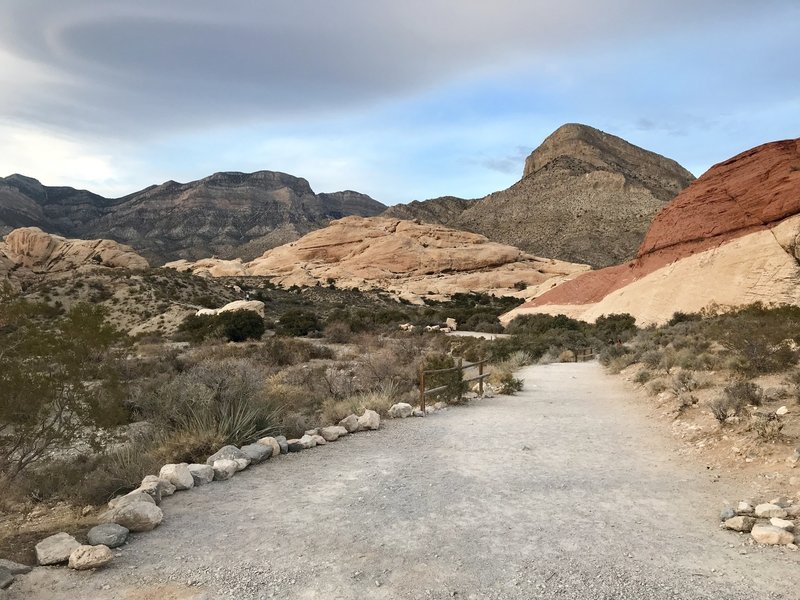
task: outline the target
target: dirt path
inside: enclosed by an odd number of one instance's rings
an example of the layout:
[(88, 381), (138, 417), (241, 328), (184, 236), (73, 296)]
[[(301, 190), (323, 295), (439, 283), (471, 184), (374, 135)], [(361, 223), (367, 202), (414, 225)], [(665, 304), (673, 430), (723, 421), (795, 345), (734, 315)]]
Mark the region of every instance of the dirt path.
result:
[(736, 499), (736, 492), (698, 466), (688, 465), (676, 456), (674, 442), (636, 412), (621, 383), (592, 363), (530, 367), (522, 372), (527, 388), (517, 396), (483, 400), (422, 419), (389, 422), (383, 431), (353, 435), (325, 447), (275, 459), (238, 474), (232, 481), (178, 494), (164, 501), (165, 522), (152, 533), (136, 535), (110, 568), (96, 573), (76, 573), (63, 568), (39, 568), (12, 587), (11, 599), (198, 599), (323, 598), (626, 599), (736, 599), (797, 598), (799, 553), (740, 545), (747, 538), (716, 529), (716, 516), (723, 498)]

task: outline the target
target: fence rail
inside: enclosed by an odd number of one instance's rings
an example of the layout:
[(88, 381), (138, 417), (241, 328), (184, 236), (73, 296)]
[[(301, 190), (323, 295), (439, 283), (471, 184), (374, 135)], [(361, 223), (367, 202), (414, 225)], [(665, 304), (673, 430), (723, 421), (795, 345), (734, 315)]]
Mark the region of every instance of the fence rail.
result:
[[(474, 363), (466, 363), (462, 358), (458, 358), (458, 362), (457, 366), (444, 369), (424, 370), (420, 370), (419, 392), (420, 396), (420, 409), (424, 414), (426, 411), (426, 396), (436, 393), (444, 391), (451, 387), (452, 383), (432, 388), (426, 388), (426, 378), (431, 375), (460, 372), (461, 376), (458, 383), (470, 383), (475, 381), (479, 381), (479, 392), (483, 395), (484, 387), (484, 379), (488, 378), (489, 374), (484, 373), (484, 365), (488, 362), (488, 358)], [(464, 379), (463, 374), (465, 371), (473, 368), (478, 368), (478, 375)], [(458, 387), (459, 401), (462, 393), (461, 386)]]

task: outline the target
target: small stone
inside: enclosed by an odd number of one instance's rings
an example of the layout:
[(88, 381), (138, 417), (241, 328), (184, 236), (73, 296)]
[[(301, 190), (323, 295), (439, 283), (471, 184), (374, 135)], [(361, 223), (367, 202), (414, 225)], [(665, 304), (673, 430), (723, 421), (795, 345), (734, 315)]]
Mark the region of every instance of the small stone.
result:
[(736, 511), (737, 515), (752, 515), (754, 512), (754, 508), (749, 502), (743, 501), (737, 504)]
[(775, 504), (769, 503), (763, 503), (765, 504), (760, 504), (755, 507), (755, 516), (762, 518), (773, 518), (771, 517), (784, 518), (787, 516), (787, 511), (783, 508)]
[(188, 463), (181, 463), (179, 464), (167, 464), (162, 467), (159, 473), (159, 478), (169, 481), (175, 488), (178, 491), (191, 489), (194, 485), (194, 478), (188, 467)]
[(332, 442), (337, 440), (341, 437), (349, 433), (345, 427), (336, 425), (338, 426), (333, 426), (325, 427), (320, 429), (319, 435), (329, 442)]
[(69, 558), (69, 567), (76, 570), (86, 570), (98, 568), (110, 563), (113, 559), (113, 555), (110, 549), (104, 545), (81, 545), (73, 551)]
[(247, 455), (238, 448), (232, 445), (226, 445), (207, 459), (206, 464), (213, 466), (216, 461), (223, 460), (233, 460), (240, 464), (238, 461), (246, 461), (247, 463), (242, 469), (246, 467), (249, 462)]
[(276, 436), (275, 439), (278, 443), (280, 448), (280, 454), (286, 454), (289, 452), (287, 438), (284, 436)]
[(782, 406), (776, 410), (775, 414), (779, 416), (781, 416), (785, 415), (789, 413), (789, 409), (785, 406)]
[(238, 465), (235, 460), (227, 459), (221, 459), (214, 462), (212, 466), (214, 473), (214, 481), (222, 481), (230, 479), (238, 470)]
[(305, 435), (300, 438), (299, 442), (302, 444), (304, 449), (308, 449), (312, 448), (316, 446), (316, 442), (313, 437), (308, 435)]
[(132, 532), (139, 532), (150, 531), (160, 524), (163, 518), (163, 513), (159, 507), (148, 503), (141, 502), (114, 509), (110, 516), (110, 521), (126, 528)]
[(71, 554), (80, 544), (74, 537), (66, 533), (62, 532), (48, 537), (36, 544), (35, 548), (38, 564), (43, 565), (50, 565), (62, 563), (68, 561)]
[(288, 452), (299, 452), (307, 448), (306, 444), (299, 439), (291, 439), (287, 441)]
[(91, 546), (103, 545), (109, 548), (115, 548), (120, 546), (127, 540), (129, 533), (128, 529), (116, 523), (104, 523), (96, 526), (89, 530), (86, 538)]
[(353, 433), (359, 430), (359, 420), (357, 416), (353, 414), (351, 414), (339, 422), (338, 425), (344, 427), (349, 433)]
[(32, 570), (31, 566), (26, 565), (9, 560), (5, 559), (0, 559), (0, 568), (3, 568), (7, 570), (13, 575), (27, 574)]
[(406, 418), (411, 416), (413, 412), (413, 408), (409, 403), (397, 403), (392, 405), (388, 412), (388, 416), (391, 418)]
[(281, 447), (279, 443), (275, 437), (265, 437), (258, 440), (257, 443), (263, 445), (270, 446), (272, 449), (271, 457), (279, 456), (282, 452)]
[(311, 436), (312, 440), (315, 442), (315, 446), (317, 446), (324, 445), (328, 443), (325, 439), (325, 438), (319, 435), (315, 434), (315, 435)]
[(721, 510), (720, 515), (720, 521), (728, 521), (736, 516), (736, 511), (731, 507), (726, 507)]
[(271, 456), (273, 451), (272, 446), (255, 443), (241, 447), (241, 450), (249, 460), (251, 464), (258, 464), (266, 460)]
[(212, 466), (205, 464), (189, 464), (188, 468), (193, 478), (195, 487), (210, 483), (214, 478), (214, 470)]
[(770, 524), (775, 527), (788, 531), (794, 531), (794, 523), (791, 521), (774, 517), (770, 519)]
[(375, 411), (367, 409), (362, 416), (358, 418), (358, 431), (371, 430), (375, 430), (379, 429), (380, 423), (380, 415)]
[(736, 516), (725, 520), (723, 526), (727, 529), (740, 532), (750, 532), (755, 524), (757, 519), (747, 516)]
[(794, 542), (794, 535), (783, 529), (770, 525), (756, 524), (750, 533), (754, 540), (760, 544), (771, 545), (786, 545)]

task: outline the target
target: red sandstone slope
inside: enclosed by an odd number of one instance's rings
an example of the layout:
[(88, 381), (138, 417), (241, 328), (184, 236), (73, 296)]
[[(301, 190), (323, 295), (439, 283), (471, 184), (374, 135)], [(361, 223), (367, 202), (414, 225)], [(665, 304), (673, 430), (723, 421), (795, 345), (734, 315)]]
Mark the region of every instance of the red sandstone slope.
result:
[(733, 239), (760, 230), (765, 230), (786, 218), (800, 213), (800, 138), (761, 145), (714, 166), (675, 198), (656, 216), (635, 259), (627, 263), (588, 273), (563, 284), (520, 307), (524, 309), (549, 305), (577, 305), (598, 302), (610, 293), (634, 282), (664, 266), (686, 257), (720, 245)]

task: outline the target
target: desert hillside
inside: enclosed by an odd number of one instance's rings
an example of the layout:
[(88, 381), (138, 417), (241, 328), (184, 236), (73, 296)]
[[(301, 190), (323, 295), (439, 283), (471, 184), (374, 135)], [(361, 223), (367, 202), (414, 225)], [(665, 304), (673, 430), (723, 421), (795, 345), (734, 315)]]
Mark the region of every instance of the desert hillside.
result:
[(716, 165), (677, 197), (656, 217), (633, 261), (584, 275), (521, 306), (504, 317), (507, 322), (518, 314), (539, 313), (564, 313), (579, 319), (592, 320), (603, 314), (629, 312), (642, 324), (665, 322), (675, 311), (694, 312), (710, 305), (735, 306), (756, 302), (800, 305), (800, 138), (764, 144)]
[(660, 209), (694, 179), (693, 175), (674, 161), (631, 144), (620, 138), (585, 125), (567, 124), (556, 130), (527, 158), (522, 179), (511, 187), (474, 201), (444, 198), (389, 208), (383, 215), (404, 218), (416, 218), (482, 234), (494, 241), (512, 245), (534, 254), (601, 267), (609, 266), (634, 257), (651, 221)]
[(208, 259), (194, 262), (176, 261), (165, 266), (209, 276), (263, 276), (284, 287), (299, 286), (334, 285), (345, 288), (369, 289), (381, 288), (413, 302), (424, 296), (438, 297), (467, 292), (485, 292), (498, 295), (517, 295), (543, 291), (587, 270), (588, 266), (532, 256), (514, 247), (490, 241), (482, 235), (455, 230), (439, 225), (378, 217), (348, 217), (333, 222), (326, 228), (309, 233), (299, 240), (268, 251), (254, 261)]
[(35, 179), (16, 175), (0, 179), (0, 234), (19, 227), (35, 226), (52, 233), (73, 238), (106, 238), (130, 245), (155, 264), (182, 258), (196, 259), (204, 256), (239, 257), (254, 258), (268, 249), (298, 238), (309, 231), (323, 226), (331, 220), (350, 215), (372, 216), (380, 212), (386, 207), (368, 196), (350, 191), (316, 195), (305, 179), (277, 172), (262, 171), (250, 174), (231, 172), (217, 173), (203, 179), (186, 183), (171, 181), (150, 187), (121, 198), (109, 199), (87, 191), (64, 187), (45, 186)]

